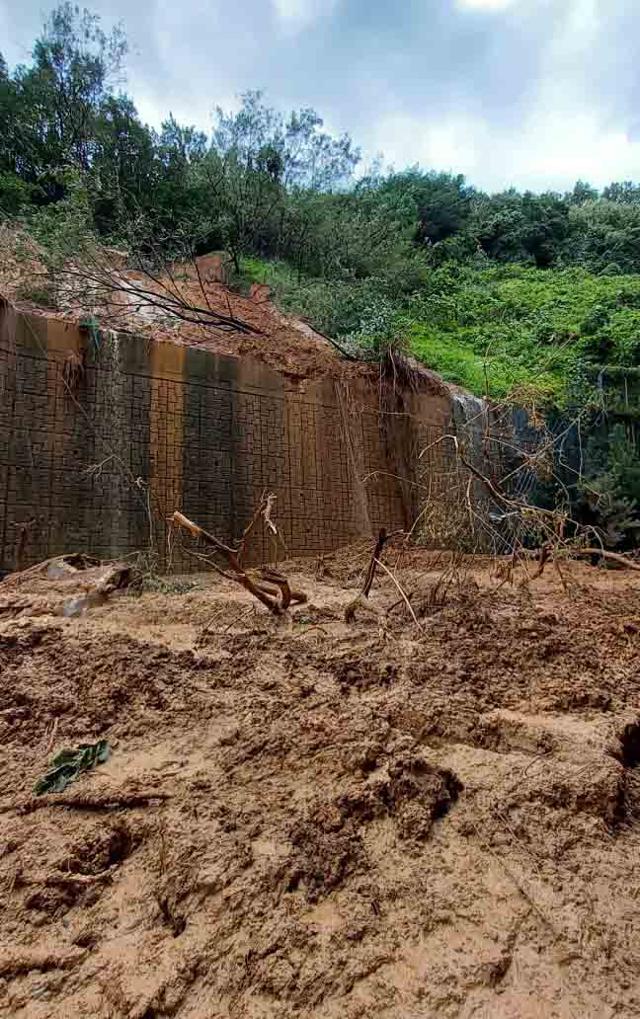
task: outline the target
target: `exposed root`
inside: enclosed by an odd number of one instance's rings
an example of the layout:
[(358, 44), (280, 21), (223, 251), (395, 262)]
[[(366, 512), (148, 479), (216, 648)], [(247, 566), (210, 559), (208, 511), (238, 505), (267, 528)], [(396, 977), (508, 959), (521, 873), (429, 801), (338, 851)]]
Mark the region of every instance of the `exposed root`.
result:
[(229, 579), (238, 583), (247, 590), (275, 615), (282, 615), (293, 601), (300, 602), (306, 601), (306, 596), (301, 592), (292, 593), (285, 577), (275, 571), (269, 571), (266, 579), (272, 582), (276, 587), (257, 583), (242, 566), (242, 557), (244, 553), (248, 536), (260, 514), (266, 514), (265, 519), (270, 528), (275, 527), (270, 517), (273, 499), (270, 503), (267, 496), (260, 504), (243, 535), (239, 548), (234, 549), (187, 518), (180, 511), (175, 511), (170, 519), (171, 523), (181, 527), (197, 539), (212, 548), (226, 559), (229, 569), (223, 569), (206, 557), (201, 557), (214, 570)]

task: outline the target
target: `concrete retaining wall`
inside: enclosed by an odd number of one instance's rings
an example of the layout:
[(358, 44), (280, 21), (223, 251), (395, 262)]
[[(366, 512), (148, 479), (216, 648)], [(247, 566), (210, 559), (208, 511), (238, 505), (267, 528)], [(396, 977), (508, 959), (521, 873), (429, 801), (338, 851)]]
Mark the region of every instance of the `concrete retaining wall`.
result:
[[(44, 315), (18, 313), (6, 304), (0, 310), (0, 569), (9, 570), (64, 551), (85, 550), (105, 558), (125, 555), (149, 547), (151, 525), (158, 548), (164, 549), (164, 519), (176, 508), (230, 542), (240, 536), (263, 489), (277, 494), (277, 518), (291, 555), (322, 553), (381, 527), (394, 528), (410, 525), (418, 503), (409, 472), (436, 494), (451, 466), (445, 443), (436, 445), (417, 466), (417, 452), (451, 427), (451, 400), (436, 391), (398, 399), (382, 411), (376, 378), (345, 384), (332, 379), (294, 384), (259, 362), (218, 356), (203, 350), (128, 336), (95, 333)], [(195, 566), (177, 554), (172, 566), (180, 570)], [(261, 558), (264, 549), (257, 546), (253, 558)]]

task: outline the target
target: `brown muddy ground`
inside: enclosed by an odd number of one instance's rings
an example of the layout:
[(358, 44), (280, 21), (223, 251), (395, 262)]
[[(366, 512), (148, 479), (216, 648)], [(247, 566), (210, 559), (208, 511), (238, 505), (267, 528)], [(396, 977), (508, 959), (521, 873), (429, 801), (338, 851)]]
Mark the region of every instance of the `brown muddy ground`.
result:
[[(198, 579), (192, 591), (121, 597), (79, 619), (4, 613), (0, 620), (0, 1014), (21, 1017), (115, 1017), (203, 1019), (490, 1017), (637, 1017), (640, 1013), (640, 770), (640, 575), (564, 564), (564, 589), (552, 567), (532, 583), (501, 583), (481, 561), (442, 583), (443, 559), (415, 553), (398, 575), (413, 594), (421, 631), (399, 604), (385, 629), (372, 614), (347, 627), (341, 615), (366, 555), (295, 566), (295, 582), (310, 593), (310, 602), (279, 623), (225, 581)], [(30, 791), (55, 749), (105, 735), (114, 746), (112, 759), (68, 788), (74, 807), (32, 800)], [(387, 607), (399, 596), (387, 577), (376, 585), (374, 599)], [(123, 805), (137, 793), (140, 805)]]

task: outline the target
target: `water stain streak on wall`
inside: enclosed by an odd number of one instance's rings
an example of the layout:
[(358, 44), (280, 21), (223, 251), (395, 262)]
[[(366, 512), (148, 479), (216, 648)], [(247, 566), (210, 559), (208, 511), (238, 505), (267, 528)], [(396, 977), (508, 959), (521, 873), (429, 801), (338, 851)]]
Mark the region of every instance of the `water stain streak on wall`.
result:
[[(13, 569), (21, 540), (26, 563), (64, 551), (86, 550), (102, 557), (117, 557), (150, 547), (150, 527), (157, 547), (164, 551), (167, 517), (177, 508), (229, 541), (239, 538), (263, 489), (276, 492), (278, 521), (291, 555), (323, 553), (379, 528), (407, 527), (416, 508), (405, 473), (416, 470), (418, 451), (446, 432), (451, 415), (450, 399), (435, 393), (416, 394), (392, 409), (380, 407), (378, 386), (361, 379), (347, 386), (332, 379), (293, 384), (260, 362), (219, 356), (197, 349), (90, 330), (40, 315), (19, 313), (6, 304), (0, 313), (0, 569)], [(449, 456), (443, 447), (420, 462), (420, 480), (439, 490)], [(176, 556), (174, 568), (194, 568), (194, 562)], [(82, 363), (81, 372), (69, 372), (70, 357)], [(259, 560), (267, 551), (262, 543), (253, 552)]]

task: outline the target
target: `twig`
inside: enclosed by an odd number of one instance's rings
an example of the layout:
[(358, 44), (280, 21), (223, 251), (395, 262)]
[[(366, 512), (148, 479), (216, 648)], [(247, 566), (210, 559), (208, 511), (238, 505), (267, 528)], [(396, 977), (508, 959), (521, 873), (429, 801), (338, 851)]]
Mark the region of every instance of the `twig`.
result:
[(59, 722), (59, 718), (56, 717), (53, 723), (51, 732), (48, 740), (46, 749), (45, 750), (45, 754), (49, 754), (53, 746), (55, 739), (58, 727)]
[(406, 605), (413, 620), (418, 630), (422, 633), (424, 633), (424, 629), (418, 620), (412, 607), (409, 599), (394, 575), (381, 561), (377, 560), (377, 564), (390, 578), (394, 584)]

